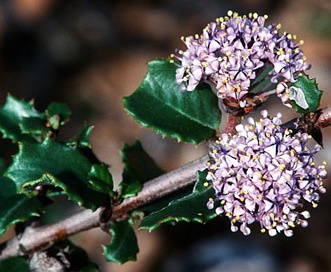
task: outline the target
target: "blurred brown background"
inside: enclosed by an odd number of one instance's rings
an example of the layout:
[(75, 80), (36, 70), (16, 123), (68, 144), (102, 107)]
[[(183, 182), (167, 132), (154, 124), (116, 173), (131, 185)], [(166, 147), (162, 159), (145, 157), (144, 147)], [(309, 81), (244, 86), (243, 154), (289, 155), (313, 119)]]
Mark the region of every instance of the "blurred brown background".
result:
[[(93, 148), (100, 159), (108, 163), (116, 181), (120, 182), (122, 167), (119, 152), (124, 143), (133, 143), (135, 139), (140, 139), (146, 149), (164, 169), (171, 170), (202, 155), (205, 151), (203, 144), (196, 147), (169, 139), (164, 139), (150, 130), (141, 128), (123, 110), (121, 98), (130, 94), (136, 89), (146, 72), (148, 60), (158, 57), (167, 57), (178, 47), (183, 48), (179, 37), (199, 33), (204, 26), (217, 17), (225, 15), (229, 9), (243, 14), (252, 11), (269, 15), (269, 22), (281, 22), (283, 30), (295, 34), (306, 42), (302, 48), (313, 67), (310, 74), (318, 79), (319, 85), (324, 92), (322, 106), (331, 104), (329, 77), (331, 68), (331, 2), (327, 0), (244, 0), (240, 1), (210, 0), (160, 0), (156, 1), (110, 0), (0, 0), (0, 100), (3, 104), (7, 92), (26, 100), (34, 98), (38, 108), (43, 110), (51, 101), (66, 102), (73, 110), (72, 123), (64, 128), (63, 138), (69, 138), (77, 132), (84, 121), (95, 127), (92, 137)], [(331, 205), (329, 190), (322, 198), (321, 204), (312, 213), (308, 228), (295, 230), (294, 238), (286, 238), (281, 235), (271, 238), (256, 232), (249, 237), (231, 233), (227, 220), (219, 219), (204, 226), (197, 224), (180, 224), (176, 227), (165, 226), (152, 233), (138, 231), (140, 250), (137, 262), (131, 262), (121, 266), (103, 262), (100, 244), (108, 244), (109, 236), (96, 229), (74, 237), (74, 241), (82, 245), (89, 253), (92, 259), (99, 264), (100, 271), (135, 272), (169, 271), (173, 272), (250, 271), (286, 271), (290, 272), (331, 271), (331, 213), (328, 209)], [(331, 163), (331, 141), (330, 128), (324, 130), (324, 147), (323, 158)], [(280, 107), (271, 101), (266, 105), (271, 107), (270, 112), (278, 111)], [(295, 116), (292, 112), (282, 108), (284, 119)], [(331, 187), (328, 180), (327, 189)]]

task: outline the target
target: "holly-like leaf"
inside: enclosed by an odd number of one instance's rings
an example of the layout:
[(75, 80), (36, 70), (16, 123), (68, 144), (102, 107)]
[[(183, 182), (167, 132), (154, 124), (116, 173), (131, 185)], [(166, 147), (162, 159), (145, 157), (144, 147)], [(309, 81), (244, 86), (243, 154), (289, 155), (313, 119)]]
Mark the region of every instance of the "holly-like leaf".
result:
[(71, 114), (71, 112), (67, 105), (66, 105), (62, 103), (56, 103), (54, 102), (49, 105), (45, 112), (49, 124), (54, 130), (58, 130), (61, 124), (62, 125), (63, 125), (69, 121), (69, 118)]
[(1, 158), (0, 161), (0, 199), (7, 198), (16, 195), (16, 187), (13, 181), (3, 176), (4, 172), (6, 168), (3, 160)]
[(28, 263), (25, 258), (21, 257), (13, 257), (4, 260), (0, 262), (0, 272), (14, 271), (25, 272), (30, 272), (29, 266)]
[(62, 188), (69, 198), (80, 205), (94, 210), (103, 204), (107, 201), (108, 194), (95, 191), (88, 183), (88, 175), (92, 166), (90, 162), (78, 149), (66, 146), (65, 144), (54, 141), (47, 137), (42, 143), (24, 142), (19, 145), (19, 152), (14, 156), (13, 163), (7, 170), (6, 175), (15, 182), (17, 191), (29, 195), (33, 195), (33, 189), (39, 185), (51, 185)]
[(154, 130), (164, 136), (168, 136), (180, 140), (196, 144), (213, 136), (218, 128), (221, 119), (217, 98), (208, 87), (204, 86), (191, 92), (182, 92), (180, 91), (175, 79), (176, 68), (175, 64), (168, 60), (154, 60), (149, 63), (148, 72), (138, 89), (130, 96), (123, 99), (124, 106), (127, 112), (134, 117), (137, 122)]
[(36, 117), (30, 117), (28, 118), (23, 118), (19, 125), (20, 128), (22, 133), (25, 134), (38, 135), (42, 134), (45, 135), (50, 132), (48, 128), (45, 127), (44, 120), (41, 119)]
[(0, 130), (4, 138), (8, 138), (15, 142), (28, 138), (32, 138), (27, 135), (22, 134), (22, 129), (21, 131), (20, 125), (22, 125), (23, 119), (25, 123), (27, 118), (39, 118), (43, 119), (44, 115), (36, 110), (34, 107), (33, 101), (27, 102), (19, 100), (12, 96), (8, 94), (6, 102), (3, 107), (0, 108)]
[(111, 195), (113, 194), (113, 179), (111, 174), (110, 173), (106, 164), (96, 164), (92, 165), (91, 169), (88, 175), (88, 178), (90, 185), (94, 190), (107, 193)]
[(71, 144), (80, 147), (84, 147), (91, 148), (90, 137), (90, 135), (94, 127), (93, 126), (89, 126), (85, 124), (84, 124), (79, 134), (75, 138), (70, 141)]
[(107, 261), (114, 262), (122, 264), (128, 261), (136, 261), (136, 256), (139, 251), (136, 235), (132, 227), (128, 221), (124, 220), (125, 221), (115, 222), (113, 223), (110, 229), (111, 239), (112, 239), (110, 244), (103, 247), (104, 254)]
[(36, 216), (40, 216), (43, 210), (42, 204), (34, 197), (30, 198), (23, 195), (16, 195), (6, 198), (0, 198), (0, 236), (7, 230), (9, 226), (21, 222), (23, 222), (32, 217)]
[(119, 186), (120, 190), (120, 194), (122, 198), (126, 198), (131, 197), (135, 195), (139, 192), (141, 188), (143, 183), (154, 178), (163, 174), (164, 172), (146, 152), (139, 141), (136, 141), (132, 146), (125, 145), (122, 151), (122, 159), (124, 166), (123, 179)]
[(299, 113), (304, 114), (317, 110), (320, 104), (321, 97), (322, 95), (322, 91), (318, 89), (318, 85), (314, 79), (310, 79), (307, 75), (303, 74), (298, 77), (297, 81), (291, 85), (289, 89), (290, 91), (290, 98), (292, 101), (292, 105), (295, 110)]
[(169, 203), (175, 200), (180, 199), (187, 196), (192, 193), (193, 185), (191, 185), (183, 188), (179, 190), (177, 190), (159, 199), (157, 199), (139, 208), (139, 211), (144, 212), (145, 216), (157, 211), (161, 210), (163, 208), (169, 205)]
[(157, 228), (164, 223), (174, 223), (182, 221), (189, 222), (196, 222), (203, 223), (208, 221), (216, 217), (215, 211), (208, 209), (206, 205), (209, 199), (214, 196), (215, 193), (213, 188), (209, 186), (206, 180), (206, 171), (198, 173), (199, 178), (191, 194), (180, 199), (174, 200), (170, 202), (167, 206), (158, 211), (152, 213), (144, 218), (141, 223), (140, 228), (145, 229), (151, 231)]
[(0, 223), (0, 236), (12, 225), (21, 222), (23, 222), (30, 218), (35, 216), (39, 216), (43, 211), (43, 207), (41, 203), (35, 198), (31, 198), (21, 195), (16, 194), (16, 190), (15, 185), (13, 181), (7, 178), (3, 177), (3, 173), (5, 169), (5, 166), (2, 160), (0, 160)]
[(133, 145), (125, 145), (122, 151), (122, 160), (124, 164), (123, 180), (127, 181), (138, 180), (143, 183), (158, 176), (163, 174), (164, 172), (156, 163), (153, 159), (144, 149), (140, 142), (136, 141)]
[(129, 183), (121, 182), (119, 188), (119, 194), (122, 199), (129, 198), (134, 196), (138, 194), (138, 193), (142, 188), (142, 182), (141, 184), (138, 180), (134, 180)]
[(51, 103), (44, 113), (37, 111), (34, 107), (33, 101), (27, 102), (18, 99), (8, 94), (5, 105), (0, 108), (0, 132), (2, 132), (4, 138), (8, 138), (15, 142), (29, 140), (35, 140), (40, 141), (52, 134), (53, 130), (58, 130), (60, 126), (68, 122), (71, 112), (67, 106), (61, 103)]

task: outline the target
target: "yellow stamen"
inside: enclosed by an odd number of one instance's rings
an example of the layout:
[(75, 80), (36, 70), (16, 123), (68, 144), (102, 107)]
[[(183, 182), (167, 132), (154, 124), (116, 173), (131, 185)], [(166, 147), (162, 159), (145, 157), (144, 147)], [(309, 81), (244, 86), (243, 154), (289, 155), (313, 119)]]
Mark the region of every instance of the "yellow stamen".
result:
[(233, 11), (231, 10), (230, 9), (227, 13), (227, 15), (231, 17), (233, 15)]
[(289, 221), (291, 222), (288, 222), (288, 225), (291, 227), (295, 227), (295, 223), (293, 221)]

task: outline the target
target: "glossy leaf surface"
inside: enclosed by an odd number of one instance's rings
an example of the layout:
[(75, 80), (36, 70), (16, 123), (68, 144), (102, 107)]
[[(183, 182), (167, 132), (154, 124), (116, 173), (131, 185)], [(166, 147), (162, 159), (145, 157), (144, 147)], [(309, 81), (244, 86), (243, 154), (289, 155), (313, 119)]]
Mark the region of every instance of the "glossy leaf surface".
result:
[(92, 165), (91, 169), (88, 175), (89, 183), (92, 188), (97, 191), (106, 193), (111, 194), (113, 193), (113, 180), (112, 176), (108, 170), (108, 166), (105, 164), (95, 164), (93, 165)]
[(16, 195), (6, 198), (2, 198), (0, 204), (0, 235), (2, 235), (8, 228), (11, 225), (26, 221), (28, 219), (34, 216), (39, 216), (43, 210), (43, 206), (35, 197), (31, 198), (27, 197), (23, 195)]
[(67, 105), (66, 105), (62, 103), (58, 103), (52, 102), (48, 107), (45, 113), (48, 121), (48, 125), (54, 129), (55, 130), (59, 129), (60, 125), (63, 125), (70, 120), (69, 119), (71, 112)]
[(139, 192), (141, 188), (143, 183), (163, 174), (164, 172), (146, 152), (139, 141), (130, 146), (126, 144), (122, 151), (122, 159), (124, 166), (123, 179), (120, 185), (120, 197), (125, 198), (131, 197), (135, 195)]
[(122, 221), (113, 223), (110, 229), (111, 239), (112, 239), (110, 244), (103, 247), (105, 257), (107, 261), (114, 262), (122, 264), (128, 261), (136, 261), (136, 256), (139, 251), (136, 235), (132, 227), (128, 221), (126, 220)]
[[(29, 135), (24, 135), (23, 132), (32, 127), (40, 129), (39, 124), (35, 124), (37, 123), (36, 119), (40, 119), (43, 118), (43, 114), (39, 113), (34, 107), (33, 101), (27, 102), (18, 99), (8, 94), (6, 102), (3, 107), (0, 108), (0, 130), (3, 135), (3, 138), (8, 138), (15, 142), (19, 140), (26, 139), (30, 139)], [(26, 120), (32, 118), (32, 122)], [(22, 132), (21, 126), (24, 128)]]
[(14, 182), (9, 179), (2, 176), (5, 167), (1, 160), (0, 165), (0, 174), (1, 172), (0, 181), (0, 237), (10, 226), (20, 222), (23, 222), (30, 218), (35, 216), (39, 216), (43, 211), (43, 207), (41, 203), (34, 197), (30, 198), (24, 195), (20, 195), (16, 194), (16, 190)]
[(210, 89), (205, 86), (190, 92), (181, 92), (175, 80), (176, 67), (174, 63), (168, 60), (154, 60), (149, 63), (147, 74), (138, 89), (130, 96), (123, 99), (126, 110), (137, 122), (154, 130), (164, 136), (168, 136), (180, 140), (196, 144), (213, 136), (218, 128), (221, 118), (216, 95), (214, 95)]
[(192, 193), (179, 199), (171, 201), (167, 206), (157, 211), (152, 213), (144, 218), (140, 226), (141, 229), (146, 229), (150, 231), (155, 229), (164, 223), (174, 223), (182, 221), (189, 222), (196, 222), (203, 223), (208, 221), (216, 217), (214, 210), (209, 210), (206, 205), (210, 197), (214, 197), (215, 192), (213, 188), (209, 186), (204, 186), (208, 184), (206, 180), (206, 172), (199, 172), (199, 178), (194, 188)]
[(92, 166), (90, 162), (78, 149), (69, 147), (59, 142), (54, 141), (49, 138), (40, 143), (25, 142), (19, 145), (19, 150), (18, 154), (14, 156), (13, 163), (7, 170), (6, 175), (15, 182), (17, 191), (29, 195), (33, 194), (34, 188), (39, 185), (50, 185), (62, 188), (66, 193), (70, 199), (87, 208), (95, 209), (107, 201), (107, 194), (98, 192), (92, 189), (88, 182), (88, 175)]
[(294, 84), (291, 85), (298, 89), (294, 89), (299, 91), (297, 92), (303, 94), (304, 98), (303, 104), (305, 104), (309, 107), (303, 108), (294, 101), (293, 100), (292, 105), (297, 112), (302, 114), (306, 114), (309, 112), (317, 110), (320, 104), (321, 97), (322, 95), (322, 91), (318, 89), (317, 83), (314, 79), (310, 79), (307, 75), (303, 74), (304, 75), (299, 76), (297, 80)]

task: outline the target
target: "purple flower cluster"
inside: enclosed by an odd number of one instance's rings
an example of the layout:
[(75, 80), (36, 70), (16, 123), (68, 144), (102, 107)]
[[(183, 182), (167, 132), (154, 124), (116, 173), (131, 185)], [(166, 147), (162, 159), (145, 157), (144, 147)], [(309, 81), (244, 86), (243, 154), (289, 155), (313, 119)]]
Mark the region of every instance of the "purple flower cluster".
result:
[(294, 82), (300, 73), (310, 68), (299, 46), (301, 42), (295, 43), (296, 37), (286, 33), (279, 34), (280, 25), (274, 25), (264, 26), (267, 16), (259, 16), (255, 13), (247, 16), (240, 16), (236, 13), (229, 11), (227, 16), (219, 18), (207, 25), (201, 35), (190, 36), (182, 39), (188, 49), (184, 51), (178, 50), (175, 56), (180, 62), (176, 72), (176, 80), (182, 90), (191, 91), (195, 89), (200, 82), (208, 83), (216, 92), (221, 99), (236, 99), (242, 107), (246, 106), (243, 102), (246, 94), (252, 91), (257, 92), (268, 91), (275, 88), (275, 84), (282, 82)]
[(283, 231), (286, 236), (293, 236), (292, 228), (299, 225), (303, 227), (307, 226), (307, 219), (310, 215), (303, 205), (310, 202), (315, 208), (319, 200), (319, 194), (325, 192), (322, 180), (326, 178), (327, 174), (324, 161), (322, 165), (317, 165), (313, 157), (321, 149), (317, 145), (312, 148), (307, 148), (307, 142), (310, 137), (308, 134), (299, 132), (295, 133), (288, 129), (280, 126), (282, 125), (281, 114), (269, 119), (267, 111), (261, 111), (262, 117), (258, 122), (249, 116), (246, 124), (241, 124), (236, 127), (237, 135), (224, 134), (210, 144), (210, 160), (207, 165), (208, 171), (207, 177), (215, 190), (215, 199), (210, 199), (207, 205), (211, 210), (216, 207), (215, 212), (220, 215), (225, 215), (231, 219), (231, 231), (237, 231), (239, 226), (241, 232), (247, 235), (251, 232), (249, 225), (255, 222), (259, 222), (262, 233), (268, 231), (269, 235), (273, 236)]

